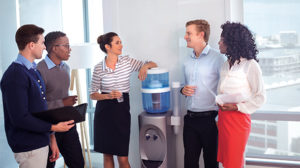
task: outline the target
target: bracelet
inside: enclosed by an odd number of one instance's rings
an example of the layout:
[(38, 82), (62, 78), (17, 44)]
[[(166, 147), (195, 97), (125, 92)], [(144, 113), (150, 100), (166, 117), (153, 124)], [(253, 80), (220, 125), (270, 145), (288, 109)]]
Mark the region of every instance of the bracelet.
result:
[(183, 88), (184, 88), (183, 86), (180, 90), (180, 92), (183, 96)]

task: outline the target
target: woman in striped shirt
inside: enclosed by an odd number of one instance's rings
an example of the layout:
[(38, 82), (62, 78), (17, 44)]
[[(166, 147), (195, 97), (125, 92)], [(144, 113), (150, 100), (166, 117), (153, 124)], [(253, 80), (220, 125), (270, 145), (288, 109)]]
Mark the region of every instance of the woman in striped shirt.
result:
[(90, 98), (94, 100), (97, 100), (97, 102), (94, 120), (94, 150), (104, 154), (104, 168), (113, 168), (114, 166), (113, 155), (117, 155), (120, 167), (125, 168), (129, 168), (128, 156), (130, 132), (130, 122), (131, 118), (130, 115), (129, 96), (130, 82), (129, 77), (133, 71), (140, 71), (138, 76), (140, 80), (145, 80), (147, 73), (147, 69), (158, 66), (153, 62), (147, 62), (147, 63), (131, 58), (128, 56), (121, 56), (123, 45), (118, 35), (112, 31), (98, 37), (97, 41), (102, 51), (106, 53), (107, 55), (104, 60), (96, 65), (93, 73)]

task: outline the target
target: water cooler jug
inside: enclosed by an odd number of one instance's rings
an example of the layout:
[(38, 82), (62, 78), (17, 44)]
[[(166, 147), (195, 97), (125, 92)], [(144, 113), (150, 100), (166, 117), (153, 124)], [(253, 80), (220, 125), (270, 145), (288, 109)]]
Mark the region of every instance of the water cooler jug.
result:
[(169, 85), (168, 72), (167, 70), (159, 69), (155, 68), (155, 69), (148, 70), (147, 78), (143, 81), (142, 86), (143, 107), (145, 111), (139, 115), (139, 142), (141, 162), (141, 168), (176, 168), (176, 142), (175, 144), (176, 135), (174, 132), (174, 120), (173, 111), (168, 111), (170, 107), (170, 89)]
[(162, 113), (167, 112), (167, 111), (170, 107), (170, 94), (169, 79), (169, 74), (167, 70), (163, 69), (155, 68), (153, 68), (147, 71), (147, 77), (142, 83), (142, 87), (141, 92), (142, 90), (143, 106), (145, 111), (149, 113)]

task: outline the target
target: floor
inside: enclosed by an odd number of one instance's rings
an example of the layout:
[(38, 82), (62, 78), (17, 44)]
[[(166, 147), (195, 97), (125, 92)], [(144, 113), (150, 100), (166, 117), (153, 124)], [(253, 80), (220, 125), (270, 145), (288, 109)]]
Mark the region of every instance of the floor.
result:
[[(90, 168), (103, 168), (103, 162), (102, 155), (100, 153), (92, 152), (91, 153), (91, 161), (92, 167)], [(55, 168), (64, 168), (64, 163), (62, 158), (60, 158), (57, 162)], [(246, 166), (246, 168), (272, 168), (274, 167), (269, 167), (253, 166)], [(89, 168), (88, 163), (88, 162), (87, 160), (87, 164), (86, 168)], [(219, 167), (222, 168), (222, 166)], [(87, 153), (86, 156), (87, 158)]]
[[(102, 154), (94, 152), (91, 152), (91, 163), (92, 167), (90, 168), (103, 168), (103, 161)], [(63, 158), (60, 158), (56, 163), (56, 164), (55, 168), (64, 168), (64, 163)], [(87, 155), (86, 153), (86, 158), (87, 162), (86, 160), (87, 165), (86, 168), (89, 168), (88, 160)]]

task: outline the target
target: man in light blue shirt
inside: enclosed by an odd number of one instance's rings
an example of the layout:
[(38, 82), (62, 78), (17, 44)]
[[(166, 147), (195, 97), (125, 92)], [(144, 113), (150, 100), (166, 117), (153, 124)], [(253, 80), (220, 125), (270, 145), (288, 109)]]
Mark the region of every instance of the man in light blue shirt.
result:
[(210, 26), (208, 22), (204, 20), (193, 20), (186, 23), (186, 33), (184, 38), (187, 42), (187, 48), (193, 48), (193, 52), (184, 65), (184, 72), (186, 85), (182, 88), (181, 93), (186, 96), (187, 102), (187, 113), (184, 119), (184, 125), (183, 138), (185, 151), (184, 160), (184, 168), (199, 168), (199, 158), (203, 148), (203, 152), (205, 168), (218, 168), (217, 155), (217, 138), (218, 132), (215, 120), (218, 108), (215, 102), (215, 96), (217, 91), (217, 87), (219, 79), (219, 74), (221, 67), (225, 61), (225, 57), (217, 51), (209, 46), (208, 43), (210, 32)]

